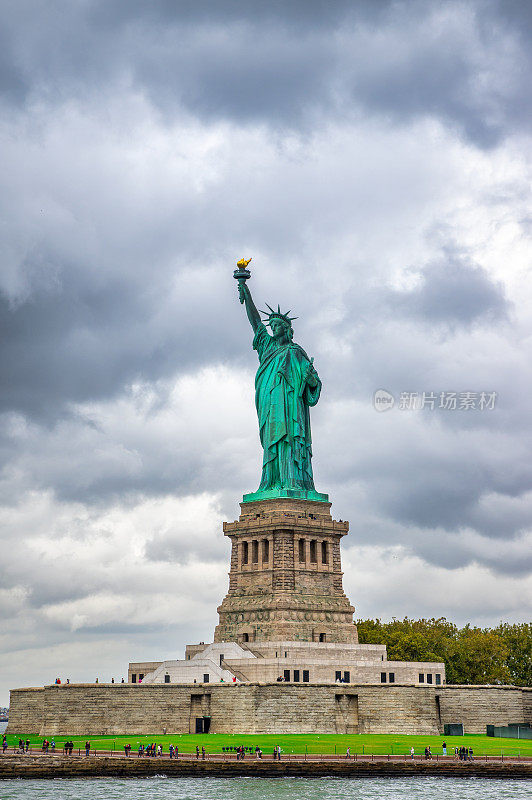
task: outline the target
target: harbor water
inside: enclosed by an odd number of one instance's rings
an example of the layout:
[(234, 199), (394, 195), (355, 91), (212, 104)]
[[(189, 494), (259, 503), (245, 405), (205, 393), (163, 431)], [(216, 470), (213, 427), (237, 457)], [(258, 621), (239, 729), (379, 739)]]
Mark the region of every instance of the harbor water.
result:
[(277, 779), (261, 778), (169, 778), (157, 777), (146, 779), (134, 779), (8, 780), (0, 781), (0, 800), (445, 800), (528, 800), (532, 795), (532, 780), (492, 780), (477, 778), (442, 778), (438, 777), (402, 778), (337, 779), (281, 778)]

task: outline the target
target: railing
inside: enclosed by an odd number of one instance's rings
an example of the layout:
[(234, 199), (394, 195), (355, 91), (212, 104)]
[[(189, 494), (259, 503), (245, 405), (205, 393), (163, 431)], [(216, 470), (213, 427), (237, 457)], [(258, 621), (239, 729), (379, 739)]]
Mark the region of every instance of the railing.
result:
[[(324, 762), (378, 762), (382, 761), (399, 763), (412, 761), (416, 762), (435, 761), (442, 764), (455, 763), (471, 764), (476, 763), (519, 762), (532, 763), (532, 756), (524, 756), (520, 754), (512, 756), (503, 754), (497, 755), (473, 755), (472, 759), (461, 760), (453, 754), (447, 755), (433, 754), (431, 758), (426, 758), (424, 754), (397, 754), (353, 753), (348, 756), (343, 754), (281, 753), (281, 758), (277, 759), (270, 753), (264, 753), (258, 758), (254, 751), (245, 753), (244, 760), (248, 762), (272, 761), (277, 760), (294, 762), (301, 761)], [(89, 754), (85, 755), (85, 748), (75, 747), (72, 755), (65, 754), (64, 747), (48, 748), (47, 752), (40, 747), (22, 751), (18, 746), (10, 746), (4, 754), (0, 747), (0, 756), (26, 755), (47, 757), (53, 755), (65, 758), (107, 757), (116, 758), (147, 758), (171, 760), (170, 753), (164, 752), (160, 755), (149, 755), (144, 752), (139, 755), (137, 750), (131, 750), (129, 756), (122, 749), (116, 750), (90, 749)], [(204, 759), (200, 750), (199, 756), (194, 752), (179, 752), (177, 756), (172, 756), (176, 760), (203, 760), (228, 762), (238, 760), (236, 751), (221, 753), (205, 753)]]

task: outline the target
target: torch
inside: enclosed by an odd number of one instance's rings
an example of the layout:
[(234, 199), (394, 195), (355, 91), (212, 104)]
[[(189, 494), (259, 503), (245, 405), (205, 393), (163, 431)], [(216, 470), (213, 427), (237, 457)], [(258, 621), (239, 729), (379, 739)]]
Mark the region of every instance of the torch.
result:
[[(248, 259), (242, 259), (237, 262), (237, 269), (234, 270), (233, 274), (234, 278), (238, 281), (239, 286), (241, 285), (245, 285), (246, 280), (251, 277), (251, 272), (246, 268), (252, 259), (250, 258)], [(240, 302), (244, 304), (244, 297), (242, 293), (240, 297)]]

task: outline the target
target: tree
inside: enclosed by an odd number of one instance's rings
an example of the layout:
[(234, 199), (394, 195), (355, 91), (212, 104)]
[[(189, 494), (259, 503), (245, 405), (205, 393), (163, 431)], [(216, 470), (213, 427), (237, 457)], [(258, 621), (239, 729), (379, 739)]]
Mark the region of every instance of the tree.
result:
[(508, 651), (504, 641), (495, 633), (489, 629), (483, 629), (466, 625), (463, 629), (459, 630), (454, 651), (447, 654), (446, 665), (447, 682), (453, 684), (494, 684), (509, 683), (509, 673), (506, 662)]
[(509, 673), (509, 679), (512, 684), (520, 686), (532, 686), (532, 624), (528, 623), (512, 624), (506, 623), (502, 623), (494, 630), (505, 643), (508, 651), (507, 660), (507, 665)]
[(406, 617), (402, 620), (393, 619), (390, 623), (378, 619), (357, 621), (360, 643), (386, 644), (389, 660), (430, 661), (441, 661), (445, 664), (447, 684), (488, 684), (513, 683), (517, 685), (532, 685), (532, 626), (528, 624), (515, 624), (503, 623), (495, 629), (466, 626), (459, 628), (444, 618), (411, 620)]

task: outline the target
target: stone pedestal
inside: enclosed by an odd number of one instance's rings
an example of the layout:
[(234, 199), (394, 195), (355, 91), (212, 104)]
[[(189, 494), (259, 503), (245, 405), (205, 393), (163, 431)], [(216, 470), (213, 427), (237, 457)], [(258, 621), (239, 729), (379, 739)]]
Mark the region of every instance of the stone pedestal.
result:
[(342, 588), (340, 538), (348, 533), (348, 522), (333, 520), (330, 513), (331, 504), (327, 502), (278, 497), (272, 499), (241, 503), (240, 520), (224, 524), (224, 534), (231, 539), (232, 545), (229, 591), (218, 610), (220, 620), (215, 630), (214, 642), (236, 641), (241, 643), (259, 641), (357, 642), (357, 631), (353, 619), (354, 610)]

